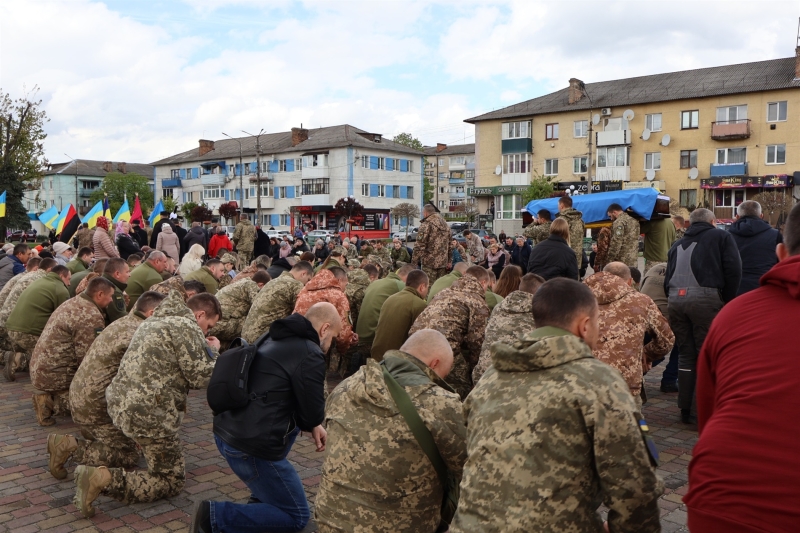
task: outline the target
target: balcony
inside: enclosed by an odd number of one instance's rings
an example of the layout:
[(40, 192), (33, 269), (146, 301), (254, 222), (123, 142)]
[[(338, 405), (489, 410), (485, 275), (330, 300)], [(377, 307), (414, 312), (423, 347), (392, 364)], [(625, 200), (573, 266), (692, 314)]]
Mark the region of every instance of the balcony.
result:
[(628, 129), (621, 130), (601, 131), (596, 132), (596, 145), (599, 147), (606, 146), (629, 145), (632, 139), (632, 130)]
[(596, 175), (593, 180), (602, 181), (630, 181), (630, 169), (629, 165), (624, 167), (600, 167), (596, 169)]
[(221, 186), (225, 184), (225, 174), (205, 174), (200, 177), (202, 186)]
[(327, 166), (323, 166), (309, 167), (303, 166), (302, 171), (302, 178), (305, 179), (324, 178), (328, 177), (329, 171)]
[(514, 138), (512, 139), (503, 139), (501, 142), (501, 148), (502, 154), (525, 153), (533, 153), (532, 138)]
[(449, 194), (451, 198), (463, 198), (465, 197), (465, 193), (463, 192), (450, 192)]
[(182, 185), (182, 180), (180, 179), (164, 179), (166, 180), (162, 180), (162, 188), (180, 188)]
[[(275, 205), (275, 200), (273, 196), (261, 196), (261, 210), (273, 209)], [(257, 200), (254, 196), (244, 201), (244, 208), (249, 209), (257, 209)]]
[(81, 189), (79, 193), (80, 198), (87, 198), (91, 197), (91, 196), (96, 189)]
[(711, 138), (715, 140), (724, 140), (745, 139), (749, 138), (751, 134), (750, 129), (750, 119), (739, 119), (741, 120), (723, 121), (712, 122), (711, 134)]
[(528, 172), (524, 173), (504, 173), (501, 179), (501, 183), (503, 186), (524, 185), (529, 185), (531, 181), (531, 174)]
[(715, 177), (748, 176), (748, 165), (745, 161), (744, 163), (716, 164), (710, 164), (710, 176)]
[(329, 194), (313, 194), (309, 195), (303, 194), (301, 198), (301, 206), (318, 206), (323, 205), (328, 206), (332, 205), (331, 198)]

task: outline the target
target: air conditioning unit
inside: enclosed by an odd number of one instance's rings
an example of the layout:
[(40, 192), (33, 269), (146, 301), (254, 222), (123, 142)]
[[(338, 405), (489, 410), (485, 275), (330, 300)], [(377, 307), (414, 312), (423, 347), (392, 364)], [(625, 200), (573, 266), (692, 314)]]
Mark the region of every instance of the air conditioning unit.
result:
[(601, 115), (605, 116), (609, 116), (613, 113), (612, 112), (611, 108), (602, 108), (601, 111)]

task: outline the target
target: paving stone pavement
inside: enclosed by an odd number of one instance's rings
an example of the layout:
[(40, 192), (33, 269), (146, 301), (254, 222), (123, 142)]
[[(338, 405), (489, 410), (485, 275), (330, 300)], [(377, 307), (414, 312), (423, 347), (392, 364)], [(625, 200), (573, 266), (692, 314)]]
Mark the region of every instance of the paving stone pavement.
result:
[[(211, 413), (205, 402), (205, 391), (192, 391), (181, 431), (186, 461), (186, 482), (184, 491), (174, 498), (147, 504), (125, 505), (102, 495), (95, 503), (97, 514), (92, 519), (84, 519), (72, 504), (74, 465), (68, 464), (69, 477), (62, 481), (52, 478), (47, 468), (46, 442), (49, 432), (77, 434), (77, 428), (69, 418), (57, 417), (57, 425), (46, 428), (38, 426), (32, 409), (31, 396), (33, 388), (27, 375), (18, 374), (18, 381), (11, 383), (0, 381), (0, 531), (19, 533), (48, 532), (56, 533), (102, 531), (160, 533), (188, 530), (190, 515), (196, 502), (207, 499), (231, 500), (245, 503), (250, 493), (220, 456), (213, 441)], [(653, 437), (661, 452), (661, 465), (658, 470), (666, 491), (659, 501), (663, 533), (686, 531), (686, 510), (680, 498), (688, 489), (687, 468), (697, 436), (696, 427), (680, 423), (675, 394), (664, 394), (658, 391), (662, 364), (647, 375), (647, 391), (649, 400), (644, 409)], [(307, 437), (298, 439), (288, 458), (297, 468), (312, 507), (317, 492), (324, 455), (316, 452), (312, 441)], [(339, 382), (333, 378), (329, 380), (330, 390)], [(315, 531), (311, 523), (306, 531)], [(139, 466), (146, 467), (142, 459)]]

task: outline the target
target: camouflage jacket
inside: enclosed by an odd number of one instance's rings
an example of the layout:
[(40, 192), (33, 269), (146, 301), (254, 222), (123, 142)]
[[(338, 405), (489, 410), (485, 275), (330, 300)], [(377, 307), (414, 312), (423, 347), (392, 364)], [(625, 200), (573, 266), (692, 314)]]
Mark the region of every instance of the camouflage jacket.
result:
[(116, 321), (103, 330), (89, 349), (75, 374), (70, 387), (70, 405), (73, 421), (80, 425), (88, 425), (111, 424), (112, 422), (107, 410), (106, 389), (116, 375), (121, 361), (136, 330), (145, 319), (144, 315), (134, 311), (128, 315)]
[(216, 294), (222, 309), (222, 316), (215, 326), (209, 331), (208, 336), (216, 336), (221, 340), (230, 341), (240, 336), (243, 323), (249, 312), (253, 302), (259, 293), (260, 289), (257, 283), (250, 279), (246, 279), (237, 283), (226, 286)]
[(595, 261), (595, 265), (593, 268), (595, 272), (600, 272), (608, 263), (608, 253), (611, 237), (611, 231), (609, 227), (604, 227), (599, 230), (597, 241), (597, 251)]
[(548, 238), (550, 234), (550, 230), (551, 222), (547, 222), (542, 224), (531, 224), (524, 230), (523, 234), (526, 238), (530, 238), (534, 241), (534, 245)]
[(345, 293), (349, 303), (351, 324), (357, 324), (358, 317), (365, 292), (370, 283), (369, 275), (363, 269), (356, 269), (348, 272), (348, 284), (346, 288)]
[(481, 239), (478, 235), (471, 233), (465, 244), (467, 249), (468, 259), (473, 263), (480, 263), (484, 261), (486, 254), (486, 250), (483, 245)]
[(22, 272), (22, 273), (15, 275), (5, 284), (0, 292), (0, 309), (7, 299), (13, 288), (19, 281), (27, 272)]
[(183, 278), (179, 275), (175, 275), (165, 280), (151, 286), (148, 290), (160, 293), (160, 294), (169, 295), (172, 290), (176, 291), (180, 293), (184, 300), (184, 301), (188, 299), (184, 284)]
[(611, 262), (621, 262), (629, 266), (636, 267), (638, 262), (638, 250), (640, 230), (639, 222), (626, 213), (622, 212), (619, 216), (612, 224), (611, 231), (611, 237), (606, 265)]
[(33, 282), (46, 276), (47, 272), (43, 270), (37, 270), (32, 272), (28, 272), (14, 277), (3, 289), (3, 291), (11, 285), (5, 299), (0, 306), (0, 327), (5, 327), (6, 322), (17, 303), (22, 292)]
[[(326, 412), (328, 435), (328, 449), (316, 502), (316, 519), (320, 533), (339, 532), (402, 533), (435, 532), (440, 520), (440, 511), (443, 493), (436, 471), (416, 440), (386, 387), (381, 364), (369, 360), (365, 366), (335, 389), (328, 398)], [(453, 476), (460, 478), (466, 454), (466, 432), (459, 397), (426, 365), (411, 355), (398, 351), (389, 351), (385, 358), (386, 368), (405, 389), (426, 426), (430, 431), (443, 459)]]
[(489, 316), (489, 309), (484, 298), (484, 291), (477, 279), (469, 275), (464, 275), (450, 287), (439, 292), (418, 317), (409, 331), (409, 336), (421, 329), (434, 329), (440, 332), (447, 338), (455, 357), (459, 354), (469, 363), (470, 371), (478, 361)]
[(440, 214), (434, 213), (421, 221), (411, 260), (412, 264), (416, 265), (421, 263), (425, 267), (434, 269), (445, 268), (451, 260), (452, 244), (451, 233), (449, 227)]
[(189, 389), (201, 389), (206, 387), (214, 367), (216, 352), (208, 344), (191, 310), (186, 306), (179, 292), (173, 291), (156, 308), (152, 316), (143, 322), (133, 336), (127, 351), (121, 361), (118, 372), (107, 389), (108, 412), (115, 426), (129, 437), (164, 438), (178, 433), (187, 404), (187, 397)]
[(638, 422), (641, 417), (624, 381), (617, 371), (594, 358), (588, 345), (570, 333), (557, 328), (546, 327), (527, 334), (513, 345), (495, 344), (492, 350), (493, 364), (463, 404), (468, 428), (468, 458), (464, 470), (458, 510), (450, 529), (452, 533), (559, 532), (603, 533), (603, 524), (597, 509), (601, 502), (607, 506), (610, 531), (648, 533), (660, 532), (658, 498), (663, 490), (651, 464)]
[(528, 293), (517, 290), (508, 295), (492, 312), (487, 325), (485, 337), (482, 347), (479, 360), (472, 373), (473, 382), (476, 383), (492, 364), (490, 348), (494, 343), (501, 342), (507, 344), (513, 344), (520, 336), (535, 330), (535, 325), (532, 313), (532, 303), (533, 295)]
[[(649, 363), (668, 354), (672, 348), (675, 338), (667, 321), (651, 298), (635, 290), (616, 275), (606, 272), (601, 272), (588, 277), (585, 282), (597, 298), (599, 306), (599, 331), (598, 342), (594, 352), (595, 357), (615, 368), (621, 373), (634, 396), (638, 396), (641, 392), (643, 372), (649, 368)], [(653, 339), (646, 345), (642, 344), (646, 333)]]
[(288, 317), (293, 313), (298, 294), (303, 288), (303, 283), (297, 280), (288, 272), (284, 272), (280, 276), (263, 286), (254, 300), (242, 327), (242, 336), (247, 342), (252, 343), (269, 330), (269, 326), (276, 320)]
[(69, 390), (71, 382), (83, 358), (96, 338), (105, 327), (105, 317), (103, 312), (88, 296), (84, 294), (72, 298), (57, 308), (50, 317), (33, 352), (30, 363), (31, 382), (36, 388), (46, 391), (58, 391)]
[(332, 272), (324, 268), (309, 281), (297, 296), (294, 312), (303, 315), (316, 303), (327, 302), (335, 306), (338, 312), (342, 325), (339, 336), (335, 339), (339, 353), (345, 353), (350, 346), (353, 331), (349, 318), (350, 309), (348, 300), (338, 281)]
[(237, 251), (253, 251), (256, 238), (256, 233), (255, 226), (248, 219), (244, 219), (237, 224), (235, 228), (232, 240), (236, 247)]
[(576, 255), (577, 264), (579, 271), (582, 263), (583, 245), (583, 240), (585, 233), (585, 226), (582, 217), (582, 212), (578, 211), (573, 208), (567, 208), (557, 216), (563, 218), (569, 223), (570, 246)]
[(401, 246), (400, 249), (391, 248), (393, 249), (390, 252), (390, 256), (393, 263), (393, 267), (396, 269), (403, 265), (398, 263), (410, 263), (411, 259), (405, 246)]

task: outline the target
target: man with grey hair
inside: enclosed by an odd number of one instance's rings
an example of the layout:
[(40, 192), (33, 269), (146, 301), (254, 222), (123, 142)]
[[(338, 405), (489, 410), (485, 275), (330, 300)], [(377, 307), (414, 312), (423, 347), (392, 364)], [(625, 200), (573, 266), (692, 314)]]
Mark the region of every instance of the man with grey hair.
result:
[(742, 274), (742, 264), (735, 241), (730, 233), (716, 229), (714, 215), (710, 210), (701, 208), (693, 211), (690, 217), (690, 226), (683, 237), (669, 251), (664, 283), (665, 294), (667, 295), (669, 320), (679, 348), (678, 403), (684, 423), (691, 423), (695, 391), (697, 358), (713, 319), (726, 303), (732, 300), (738, 292)]
[(738, 206), (736, 220), (731, 226), (729, 231), (737, 245), (742, 263), (742, 279), (737, 296), (758, 288), (760, 278), (778, 262), (776, 251), (777, 245), (783, 242), (780, 232), (763, 219), (762, 208), (758, 202), (750, 200), (742, 203)]

